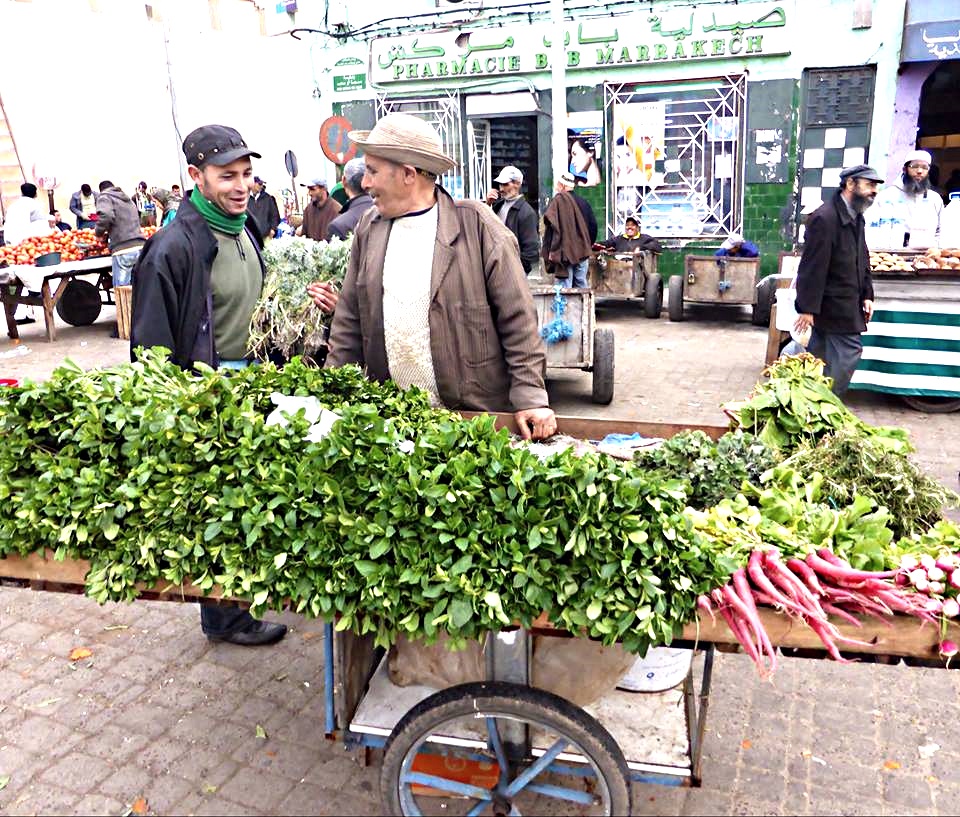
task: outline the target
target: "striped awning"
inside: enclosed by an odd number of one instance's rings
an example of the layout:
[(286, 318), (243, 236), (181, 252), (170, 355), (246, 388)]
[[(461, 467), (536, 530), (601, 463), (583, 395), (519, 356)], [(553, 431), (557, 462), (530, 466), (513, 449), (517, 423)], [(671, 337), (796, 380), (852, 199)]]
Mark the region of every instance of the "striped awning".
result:
[(938, 304), (934, 302), (883, 301), (883, 309), (876, 310), (866, 333), (862, 335), (863, 355), (849, 387), (914, 396), (960, 397), (960, 314), (955, 303)]

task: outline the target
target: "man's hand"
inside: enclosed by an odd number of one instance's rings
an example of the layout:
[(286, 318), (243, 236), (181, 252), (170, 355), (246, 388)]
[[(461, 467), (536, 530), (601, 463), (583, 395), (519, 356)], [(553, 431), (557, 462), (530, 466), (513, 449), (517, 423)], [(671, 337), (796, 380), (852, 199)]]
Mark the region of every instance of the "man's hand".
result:
[(513, 414), (518, 426), (521, 436), (527, 440), (541, 440), (549, 437), (556, 433), (557, 429), (556, 416), (551, 408), (532, 408), (518, 411)]
[(872, 300), (866, 299), (863, 302), (863, 311), (865, 318), (868, 324), (872, 317), (874, 310), (874, 304)]
[(805, 333), (808, 329), (814, 325), (814, 318), (813, 314), (807, 313), (799, 313), (794, 325), (794, 330), (799, 334)]
[(486, 195), (486, 204), (491, 205), (500, 198), (500, 194), (498, 190), (492, 188)]
[(307, 286), (307, 292), (310, 296), (317, 307), (326, 313), (331, 313), (335, 310), (339, 297), (338, 291), (328, 282), (313, 282)]

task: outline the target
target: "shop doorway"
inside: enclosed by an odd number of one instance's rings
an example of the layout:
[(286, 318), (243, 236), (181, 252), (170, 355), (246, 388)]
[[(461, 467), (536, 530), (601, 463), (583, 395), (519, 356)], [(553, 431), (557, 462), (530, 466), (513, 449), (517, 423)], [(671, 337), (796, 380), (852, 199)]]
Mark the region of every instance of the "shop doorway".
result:
[(918, 124), (919, 147), (931, 153), (932, 159), (930, 178), (931, 186), (947, 198), (950, 192), (960, 191), (960, 60), (950, 60), (938, 65), (922, 86)]

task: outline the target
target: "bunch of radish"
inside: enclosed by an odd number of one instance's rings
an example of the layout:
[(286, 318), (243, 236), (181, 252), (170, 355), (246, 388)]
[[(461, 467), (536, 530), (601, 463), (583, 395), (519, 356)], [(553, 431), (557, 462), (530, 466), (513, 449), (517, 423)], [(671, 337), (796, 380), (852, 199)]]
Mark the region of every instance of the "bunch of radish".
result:
[[(943, 622), (960, 617), (960, 602), (957, 597), (960, 592), (960, 553), (942, 553), (936, 557), (929, 554), (918, 556), (906, 554), (901, 557), (899, 569), (895, 577), (896, 585), (903, 587), (911, 587), (916, 593), (926, 596), (932, 608), (935, 604)], [(940, 644), (940, 655), (953, 658), (959, 650), (956, 642), (944, 638)]]
[(864, 642), (844, 636), (829, 619), (831, 615), (857, 626), (863, 626), (858, 616), (869, 616), (884, 620), (896, 613), (910, 615), (935, 624), (942, 609), (942, 601), (919, 592), (898, 579), (902, 570), (875, 572), (858, 570), (829, 550), (822, 548), (802, 558), (789, 558), (784, 560), (777, 549), (755, 550), (750, 555), (747, 566), (736, 571), (727, 585), (699, 597), (698, 604), (701, 610), (710, 614), (719, 613), (746, 652), (755, 662), (762, 677), (772, 674), (776, 667), (776, 652), (759, 616), (758, 605), (769, 606), (801, 621), (817, 634), (831, 657), (845, 663), (837, 645), (842, 642), (866, 646)]

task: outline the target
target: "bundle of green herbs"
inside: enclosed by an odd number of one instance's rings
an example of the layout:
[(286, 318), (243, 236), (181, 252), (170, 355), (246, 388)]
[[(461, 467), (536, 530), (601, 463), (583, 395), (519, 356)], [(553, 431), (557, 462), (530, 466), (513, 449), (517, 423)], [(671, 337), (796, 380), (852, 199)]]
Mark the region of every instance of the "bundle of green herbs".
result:
[(297, 355), (313, 355), (325, 344), (331, 316), (317, 308), (307, 293), (307, 285), (314, 282), (328, 282), (339, 289), (345, 275), (349, 259), (352, 237), (345, 241), (335, 238), (328, 242), (292, 236), (269, 241), (264, 247), (263, 256), (267, 271), (260, 299), (253, 313), (250, 328), (250, 353), (260, 360), (266, 360), (272, 351), (279, 352), (285, 359)]
[(822, 491), (825, 498), (837, 507), (847, 506), (856, 495), (864, 496), (891, 512), (890, 526), (898, 538), (926, 530), (941, 519), (944, 507), (957, 507), (960, 497), (920, 470), (905, 453), (893, 450), (871, 438), (846, 429), (840, 429), (815, 443), (805, 442), (786, 462), (801, 473), (810, 474), (817, 472), (823, 475)]
[(635, 464), (642, 469), (663, 479), (680, 480), (689, 484), (687, 503), (692, 507), (702, 509), (715, 505), (725, 498), (732, 498), (741, 491), (744, 481), (757, 481), (761, 474), (778, 462), (777, 454), (754, 435), (740, 431), (728, 432), (715, 442), (701, 430), (681, 431), (655, 449), (637, 453), (634, 458)]

